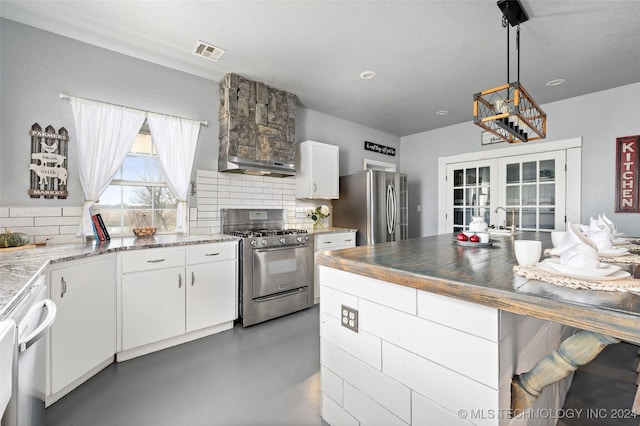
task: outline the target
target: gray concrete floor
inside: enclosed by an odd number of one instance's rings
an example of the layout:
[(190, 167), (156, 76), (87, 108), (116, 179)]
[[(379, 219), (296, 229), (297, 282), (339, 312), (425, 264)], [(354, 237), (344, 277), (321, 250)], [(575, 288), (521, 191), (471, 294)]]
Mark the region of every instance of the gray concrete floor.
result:
[(110, 366), (47, 409), (46, 420), (48, 426), (134, 426), (287, 425), (321, 425), (320, 409), (319, 338), (319, 310), (319, 306), (247, 328), (237, 326), (231, 330)]
[[(74, 391), (47, 409), (46, 420), (48, 426), (129, 426), (296, 425), (327, 425), (320, 419), (319, 336), (319, 312), (317, 307), (247, 328), (237, 326), (231, 330), (131, 360), (111, 365)], [(558, 426), (575, 426), (638, 425), (640, 419), (629, 412), (636, 390), (637, 346), (622, 343), (607, 348), (593, 361), (576, 372), (564, 409), (572, 418), (565, 417), (558, 420)]]

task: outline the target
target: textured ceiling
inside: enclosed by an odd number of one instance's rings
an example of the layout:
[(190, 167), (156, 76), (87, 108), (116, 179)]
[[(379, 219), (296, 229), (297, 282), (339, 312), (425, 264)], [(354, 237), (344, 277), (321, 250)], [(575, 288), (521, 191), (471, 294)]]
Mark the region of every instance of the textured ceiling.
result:
[[(472, 94), (506, 82), (506, 30), (501, 25), (501, 12), (494, 1), (474, 0), (422, 1), (1, 1), (0, 13), (2, 17), (216, 81), (230, 71), (296, 94), (302, 106), (400, 136), (472, 120)], [(640, 81), (640, 0), (613, 1), (547, 1), (521, 0), (530, 20), (521, 25), (521, 50), (520, 81), (538, 103), (542, 104)], [(191, 51), (198, 39), (228, 50), (218, 63), (193, 55)], [(516, 79), (515, 31), (511, 30), (511, 81)], [(375, 70), (377, 78), (362, 81), (358, 76), (364, 70)], [(544, 86), (548, 80), (565, 78), (567, 83), (554, 87)], [(446, 109), (448, 114), (439, 116), (434, 113)]]

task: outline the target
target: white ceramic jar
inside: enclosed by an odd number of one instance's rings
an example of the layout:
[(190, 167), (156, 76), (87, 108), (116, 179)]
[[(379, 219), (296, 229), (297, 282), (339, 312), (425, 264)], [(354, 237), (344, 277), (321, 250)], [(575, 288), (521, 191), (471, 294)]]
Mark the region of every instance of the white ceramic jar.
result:
[(471, 221), (469, 225), (469, 231), (472, 232), (479, 232), (483, 233), (488, 232), (488, 224), (484, 221), (484, 217), (482, 216), (473, 216)]

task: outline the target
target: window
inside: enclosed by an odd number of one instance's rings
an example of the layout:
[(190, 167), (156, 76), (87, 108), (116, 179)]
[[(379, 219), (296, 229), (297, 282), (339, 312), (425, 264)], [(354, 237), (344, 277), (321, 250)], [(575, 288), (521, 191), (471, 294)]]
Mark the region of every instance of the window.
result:
[(108, 187), (93, 208), (94, 213), (100, 213), (111, 235), (133, 235), (132, 228), (147, 225), (157, 226), (157, 232), (175, 232), (177, 200), (165, 183), (165, 178), (150, 134), (145, 124), (138, 135), (126, 158)]

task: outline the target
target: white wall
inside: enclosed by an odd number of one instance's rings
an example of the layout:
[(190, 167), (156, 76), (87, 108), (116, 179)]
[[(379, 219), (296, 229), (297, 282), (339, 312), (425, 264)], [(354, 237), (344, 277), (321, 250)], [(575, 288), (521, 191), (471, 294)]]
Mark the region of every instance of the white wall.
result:
[[(640, 215), (628, 213), (614, 214), (615, 180), (615, 137), (640, 134), (640, 82), (630, 85), (543, 105), (542, 106), (548, 117), (546, 139), (529, 143), (541, 144), (551, 141), (582, 136), (582, 183), (581, 222), (585, 223), (599, 212), (605, 212), (618, 226), (620, 230), (630, 235), (640, 235)], [(437, 162), (439, 157), (506, 147), (506, 143), (481, 146), (480, 139), (481, 129), (470, 121), (465, 123), (407, 136), (401, 139), (401, 170), (409, 176), (410, 205), (409, 226), (410, 237), (433, 235), (437, 233), (438, 222), (437, 217)], [(417, 213), (417, 205), (421, 205), (423, 212)]]
[[(71, 218), (62, 213), (82, 205), (84, 198), (76, 169), (78, 160), (73, 119), (69, 102), (58, 97), (60, 92), (151, 111), (208, 121), (208, 126), (201, 128), (192, 178), (197, 181), (196, 170), (217, 172), (218, 145), (218, 114), (219, 98), (217, 82), (177, 71), (4, 19), (0, 19), (0, 61), (2, 65), (0, 76), (0, 211), (0, 233), (6, 228), (20, 230), (40, 239), (57, 236), (56, 241), (72, 238)], [(363, 158), (399, 164), (400, 138), (354, 123), (298, 106), (296, 122), (296, 141), (315, 140), (340, 146), (340, 174), (349, 174), (361, 169)], [(69, 195), (67, 199), (28, 198), (29, 185), (30, 141), (28, 132), (35, 121), (42, 126), (65, 127), (69, 132), (68, 187)], [(398, 153), (393, 157), (364, 151), (364, 139), (396, 148)], [(315, 204), (311, 202), (295, 201), (297, 207)], [(197, 197), (189, 200), (189, 207), (197, 207)], [(57, 212), (55, 222), (56, 229), (51, 227), (53, 212)], [(46, 209), (40, 215), (38, 209)]]

